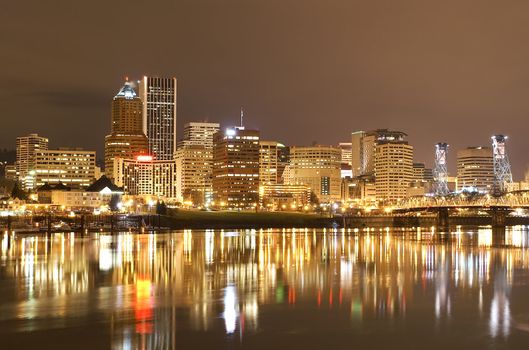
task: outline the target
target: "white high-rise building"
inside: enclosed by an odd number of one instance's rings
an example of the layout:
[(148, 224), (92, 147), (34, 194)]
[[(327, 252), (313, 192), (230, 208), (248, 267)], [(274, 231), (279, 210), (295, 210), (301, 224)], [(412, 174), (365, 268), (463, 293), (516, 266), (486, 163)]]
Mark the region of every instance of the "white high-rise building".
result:
[(376, 155), (374, 161), (376, 196), (377, 200), (393, 202), (407, 197), (407, 191), (414, 176), (413, 167), (413, 147), (404, 141), (395, 141), (391, 141), (381, 142), (377, 143), (375, 151)]
[(220, 130), (220, 123), (200, 122), (189, 122), (184, 125), (183, 134), (183, 138), (179, 145), (179, 146), (188, 145), (198, 145), (203, 146), (211, 150), (213, 149), (213, 135)]
[(16, 142), (16, 163), (15, 163), (17, 178), (21, 183), (23, 188), (27, 190), (33, 190), (35, 185), (34, 180), (34, 172), (36, 156), (39, 151), (47, 150), (49, 141), (47, 138), (41, 137), (36, 134), (30, 134), (26, 136), (17, 137)]
[(150, 77), (144, 76), (140, 83), (140, 97), (143, 103), (143, 130), (148, 139), (149, 152), (157, 160), (172, 160), (176, 149), (176, 132), (177, 110), (177, 78)]
[(212, 182), (213, 160), (212, 150), (203, 145), (184, 145), (178, 148), (175, 158), (177, 173), (177, 192), (176, 197), (179, 202), (190, 202), (194, 205), (200, 205), (207, 204), (212, 201), (213, 195)]
[(492, 149), (488, 147), (470, 147), (457, 151), (457, 190), (474, 190), (482, 192), (488, 192), (492, 190), (494, 178), (493, 156)]
[(177, 169), (177, 200), (181, 202), (197, 205), (209, 204), (212, 200), (213, 195), (212, 184), (213, 158), (213, 135), (218, 132), (220, 127), (219, 123), (199, 122), (190, 122), (184, 125), (184, 137), (179, 143), (175, 157)]

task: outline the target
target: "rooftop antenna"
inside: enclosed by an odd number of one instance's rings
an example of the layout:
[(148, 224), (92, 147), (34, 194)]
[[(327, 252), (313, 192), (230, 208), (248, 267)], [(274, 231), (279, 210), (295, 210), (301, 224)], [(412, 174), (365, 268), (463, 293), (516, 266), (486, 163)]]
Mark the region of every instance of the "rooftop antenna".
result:
[(243, 127), (243, 123), (244, 113), (243, 108), (241, 105), (240, 116), (240, 126)]

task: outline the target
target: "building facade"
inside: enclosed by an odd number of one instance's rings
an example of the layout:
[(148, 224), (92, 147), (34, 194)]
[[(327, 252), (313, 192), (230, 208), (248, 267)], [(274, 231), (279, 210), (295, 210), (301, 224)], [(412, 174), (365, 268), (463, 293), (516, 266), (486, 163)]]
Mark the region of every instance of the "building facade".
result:
[(494, 178), (493, 156), (491, 147), (469, 147), (457, 152), (457, 191), (467, 190), (471, 191), (490, 192), (492, 189)]
[(148, 150), (148, 143), (147, 138), (143, 132), (143, 122), (142, 118), (143, 108), (143, 104), (130, 82), (126, 82), (125, 84), (113, 99), (111, 106), (111, 134), (105, 137), (105, 175), (110, 178), (114, 176), (113, 166), (115, 158), (132, 159), (142, 154), (147, 154)]
[(213, 165), (213, 178), (212, 183), (213, 187), (214, 199), (217, 205), (225, 206), (229, 208), (238, 208), (245, 209), (257, 207), (259, 198), (259, 131), (255, 130), (248, 130), (241, 126), (217, 132), (214, 136)]
[(364, 131), (357, 131), (352, 133), (351, 138), (351, 161), (352, 173), (353, 177), (356, 177), (362, 175), (362, 169), (363, 171), (362, 163), (363, 155), (362, 157), (363, 152), (362, 147), (362, 139), (365, 133)]
[(47, 138), (41, 137), (37, 134), (30, 134), (26, 136), (17, 137), (16, 142), (16, 161), (15, 165), (16, 171), (16, 178), (21, 184), (23, 189), (27, 190), (31, 190), (35, 189), (35, 180), (34, 175), (36, 156), (39, 151), (47, 150), (49, 141)]
[(208, 149), (213, 150), (213, 135), (219, 131), (220, 127), (220, 123), (200, 122), (189, 122), (184, 125), (183, 132), (183, 138), (179, 145), (179, 146), (188, 145), (203, 146)]
[(89, 186), (95, 181), (96, 165), (96, 151), (88, 151), (78, 148), (61, 148), (57, 150), (42, 150), (36, 153), (34, 170), (35, 172), (35, 186), (39, 187), (45, 184), (57, 184), (61, 183), (73, 188), (84, 188)]
[(320, 202), (326, 203), (340, 200), (341, 194), (341, 151), (339, 148), (330, 146), (311, 146), (309, 147), (290, 147), (290, 154), (289, 179), (290, 184), (300, 184), (307, 185), (314, 193)]
[(154, 160), (152, 156), (139, 156), (134, 159), (125, 159), (117, 158), (114, 162), (114, 173), (115, 184), (119, 187), (123, 187), (124, 194), (136, 196), (152, 196), (172, 200), (176, 200), (177, 194), (177, 177), (176, 162), (173, 160), (166, 161), (162, 160)]
[(273, 141), (260, 141), (259, 146), (259, 177), (261, 185), (268, 185), (281, 183), (281, 178), (283, 166), (284, 163), (281, 158), (282, 154), (282, 149), (286, 147), (279, 142)]
[(177, 192), (176, 197), (178, 201), (200, 206), (205, 204), (209, 205), (213, 198), (212, 178), (213, 174), (213, 154), (211, 149), (203, 145), (181, 145), (178, 149), (175, 157), (177, 173)]
[(150, 77), (144, 76), (140, 83), (140, 97), (143, 102), (143, 130), (148, 139), (148, 152), (157, 160), (172, 160), (176, 149), (176, 130), (177, 108), (177, 78)]
[(407, 197), (407, 190), (413, 178), (413, 147), (404, 141), (397, 141), (391, 140), (383, 142), (377, 142), (375, 150), (376, 154), (374, 161), (375, 169), (375, 178), (376, 196), (377, 200), (387, 202), (393, 202)]
[(304, 185), (276, 184), (265, 184), (260, 186), (259, 193), (260, 203), (261, 207), (270, 210), (298, 210), (309, 209), (306, 206), (310, 205), (311, 194), (311, 190), (308, 186)]

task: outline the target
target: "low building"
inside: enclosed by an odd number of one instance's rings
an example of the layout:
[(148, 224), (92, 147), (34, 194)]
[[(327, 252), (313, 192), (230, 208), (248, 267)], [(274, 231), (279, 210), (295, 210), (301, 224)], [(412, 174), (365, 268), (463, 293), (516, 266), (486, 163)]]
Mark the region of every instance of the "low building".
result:
[(259, 196), (260, 200), (260, 207), (270, 210), (296, 210), (304, 208), (311, 204), (311, 190), (308, 186), (304, 185), (274, 184), (266, 184), (260, 186)]
[(116, 195), (121, 196), (122, 190), (110, 181), (106, 176), (103, 176), (85, 189), (80, 189), (72, 188), (61, 183), (57, 184), (45, 184), (37, 189), (38, 201), (39, 203), (53, 206), (64, 207), (69, 210), (90, 208), (91, 209), (106, 207), (110, 204), (111, 198)]
[(61, 148), (57, 150), (41, 150), (36, 153), (34, 167), (30, 173), (34, 174), (34, 180), (37, 188), (47, 184), (53, 185), (61, 183), (73, 188), (85, 188), (89, 186), (94, 182), (96, 174), (96, 151), (88, 151), (78, 148)]

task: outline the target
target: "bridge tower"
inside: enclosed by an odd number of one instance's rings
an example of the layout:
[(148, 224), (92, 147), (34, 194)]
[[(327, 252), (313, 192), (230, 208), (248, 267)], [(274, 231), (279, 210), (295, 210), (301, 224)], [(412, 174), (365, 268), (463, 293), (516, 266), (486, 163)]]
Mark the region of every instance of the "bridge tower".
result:
[(435, 167), (433, 172), (434, 178), (434, 190), (436, 196), (444, 196), (449, 194), (448, 181), (447, 159), (448, 143), (437, 143), (435, 146)]
[(513, 183), (512, 174), (510, 164), (506, 150), (506, 142), (509, 137), (502, 135), (494, 135), (490, 138), (492, 139), (493, 153), (493, 167), (494, 171), (493, 194), (498, 196), (504, 194), (508, 189), (508, 185)]

